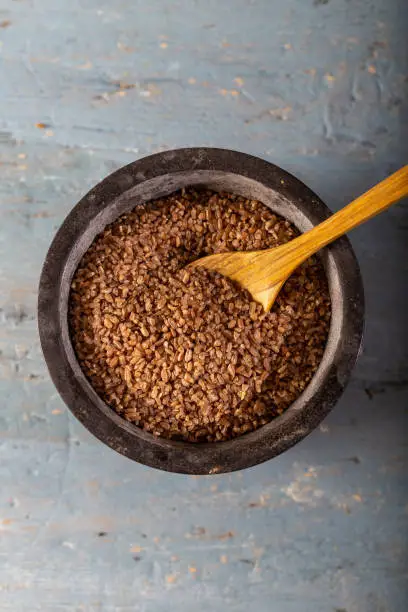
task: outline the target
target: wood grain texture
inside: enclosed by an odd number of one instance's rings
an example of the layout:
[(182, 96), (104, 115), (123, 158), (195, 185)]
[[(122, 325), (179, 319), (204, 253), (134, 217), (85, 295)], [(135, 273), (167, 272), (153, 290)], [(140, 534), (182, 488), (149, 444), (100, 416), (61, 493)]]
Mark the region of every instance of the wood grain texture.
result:
[(278, 247), (256, 251), (219, 253), (203, 257), (189, 264), (188, 268), (200, 267), (215, 271), (237, 282), (252, 295), (253, 299), (261, 304), (266, 312), (270, 310), (281, 288), (289, 277), (302, 263), (321, 249), (340, 237), (391, 206), (408, 195), (408, 166), (404, 166), (321, 223), (290, 242)]
[(0, 610), (18, 612), (166, 612), (170, 609), (245, 612), (249, 607), (261, 612), (400, 612), (406, 609), (407, 438), (408, 358), (406, 300), (408, 218), (403, 203), (351, 234), (365, 281), (367, 316), (365, 346), (353, 379), (341, 402), (322, 427), (290, 452), (267, 464), (234, 475), (197, 478), (164, 474), (131, 463), (94, 441), (68, 413), (51, 384), (41, 356), (35, 320), (37, 284), (43, 258), (57, 227), (76, 201), (100, 178), (135, 158), (161, 149), (187, 145), (227, 146), (265, 157), (301, 177), (335, 211), (407, 162), (407, 17), (405, 0), (318, 1), (216, 0), (69, 0), (1, 0), (0, 11), (0, 73)]

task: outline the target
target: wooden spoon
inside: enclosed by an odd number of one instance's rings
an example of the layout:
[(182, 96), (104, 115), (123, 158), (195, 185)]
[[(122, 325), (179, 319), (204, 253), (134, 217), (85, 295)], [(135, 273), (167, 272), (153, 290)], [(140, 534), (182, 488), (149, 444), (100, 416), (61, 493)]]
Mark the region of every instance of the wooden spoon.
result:
[(266, 312), (270, 310), (282, 286), (295, 269), (308, 258), (322, 248), (350, 230), (385, 210), (399, 200), (408, 195), (408, 166), (405, 166), (387, 178), (318, 225), (296, 238), (281, 246), (264, 250), (241, 252), (228, 252), (206, 256), (189, 264), (189, 268), (203, 267), (210, 270), (214, 270), (236, 281), (244, 288), (250, 292), (254, 300), (262, 304)]

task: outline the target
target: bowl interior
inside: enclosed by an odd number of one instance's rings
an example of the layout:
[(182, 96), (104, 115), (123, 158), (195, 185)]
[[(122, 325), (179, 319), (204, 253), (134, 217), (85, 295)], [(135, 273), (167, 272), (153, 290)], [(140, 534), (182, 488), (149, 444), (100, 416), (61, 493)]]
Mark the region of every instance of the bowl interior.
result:
[[(317, 220), (311, 211), (306, 211), (299, 207), (299, 203), (291, 200), (276, 190), (269, 188), (255, 180), (228, 172), (202, 170), (181, 172), (148, 180), (126, 191), (115, 199), (94, 218), (85, 231), (73, 246), (65, 267), (60, 300), (61, 327), (70, 365), (81, 380), (84, 388), (97, 409), (102, 410), (105, 415), (147, 438), (153, 438), (152, 434), (144, 432), (135, 425), (126, 421), (104, 403), (94, 391), (81, 370), (72, 347), (67, 321), (69, 290), (73, 275), (82, 257), (95, 238), (109, 224), (113, 222), (121, 215), (131, 210), (138, 205), (154, 199), (166, 196), (184, 187), (197, 187), (206, 188), (216, 191), (224, 191), (259, 201), (292, 223), (303, 233), (315, 225)], [(312, 397), (315, 391), (323, 381), (331, 365), (339, 343), (343, 317), (343, 298), (340, 287), (338, 270), (329, 249), (324, 249), (321, 254), (328, 281), (332, 307), (332, 313), (329, 336), (323, 358), (314, 376), (307, 387), (295, 402), (281, 415), (266, 425), (262, 429), (276, 426), (276, 422), (289, 419), (293, 413), (301, 409), (305, 401)], [(192, 445), (193, 443), (163, 440), (170, 445)], [(257, 431), (245, 434), (245, 438), (256, 437)], [(225, 445), (231, 442), (217, 442), (212, 444)]]

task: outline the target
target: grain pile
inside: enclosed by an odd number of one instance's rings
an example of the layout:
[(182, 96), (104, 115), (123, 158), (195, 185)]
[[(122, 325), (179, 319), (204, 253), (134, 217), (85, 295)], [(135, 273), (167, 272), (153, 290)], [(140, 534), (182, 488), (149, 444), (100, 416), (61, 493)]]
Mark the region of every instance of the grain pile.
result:
[(190, 189), (138, 207), (109, 226), (95, 240), (83, 258), (72, 282), (69, 316), (72, 340), (81, 367), (100, 397), (123, 417), (155, 435), (195, 442), (226, 440), (258, 428), (283, 412), (302, 392), (317, 369), (327, 340), (330, 317), (330, 303), (326, 279), (321, 263), (315, 257), (308, 261), (288, 280), (269, 314), (246, 293), (221, 275), (200, 269), (189, 272), (184, 269), (186, 264), (203, 255), (230, 250), (252, 250), (281, 245), (297, 235), (295, 228), (260, 203), (232, 195)]

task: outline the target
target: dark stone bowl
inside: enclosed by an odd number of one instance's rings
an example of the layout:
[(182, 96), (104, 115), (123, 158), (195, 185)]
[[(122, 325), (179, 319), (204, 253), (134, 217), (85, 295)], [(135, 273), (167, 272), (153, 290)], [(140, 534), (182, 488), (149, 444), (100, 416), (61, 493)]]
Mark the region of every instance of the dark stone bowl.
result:
[(235, 151), (207, 148), (192, 148), (165, 152), (150, 156), (125, 166), (102, 181), (80, 201), (66, 218), (54, 239), (46, 257), (40, 282), (38, 309), (41, 344), (53, 382), (70, 410), (96, 437), (116, 451), (140, 463), (167, 471), (194, 474), (211, 474), (234, 471), (256, 465), (278, 455), (300, 441), (316, 427), (334, 406), (345, 388), (360, 350), (364, 318), (364, 303), (362, 282), (357, 261), (348, 239), (344, 236), (321, 252), (329, 283), (332, 306), (332, 319), (328, 343), (320, 366), (307, 388), (284, 414), (256, 431), (227, 442), (195, 444), (157, 438), (121, 418), (99, 398), (80, 369), (70, 339), (67, 318), (68, 302), (71, 280), (80, 260), (98, 233), (119, 216), (139, 204), (171, 193), (185, 186), (204, 186), (216, 190), (223, 190), (261, 201), (297, 226), (300, 231), (306, 231), (329, 216), (331, 212), (311, 190), (294, 177), (278, 167), (260, 159)]

